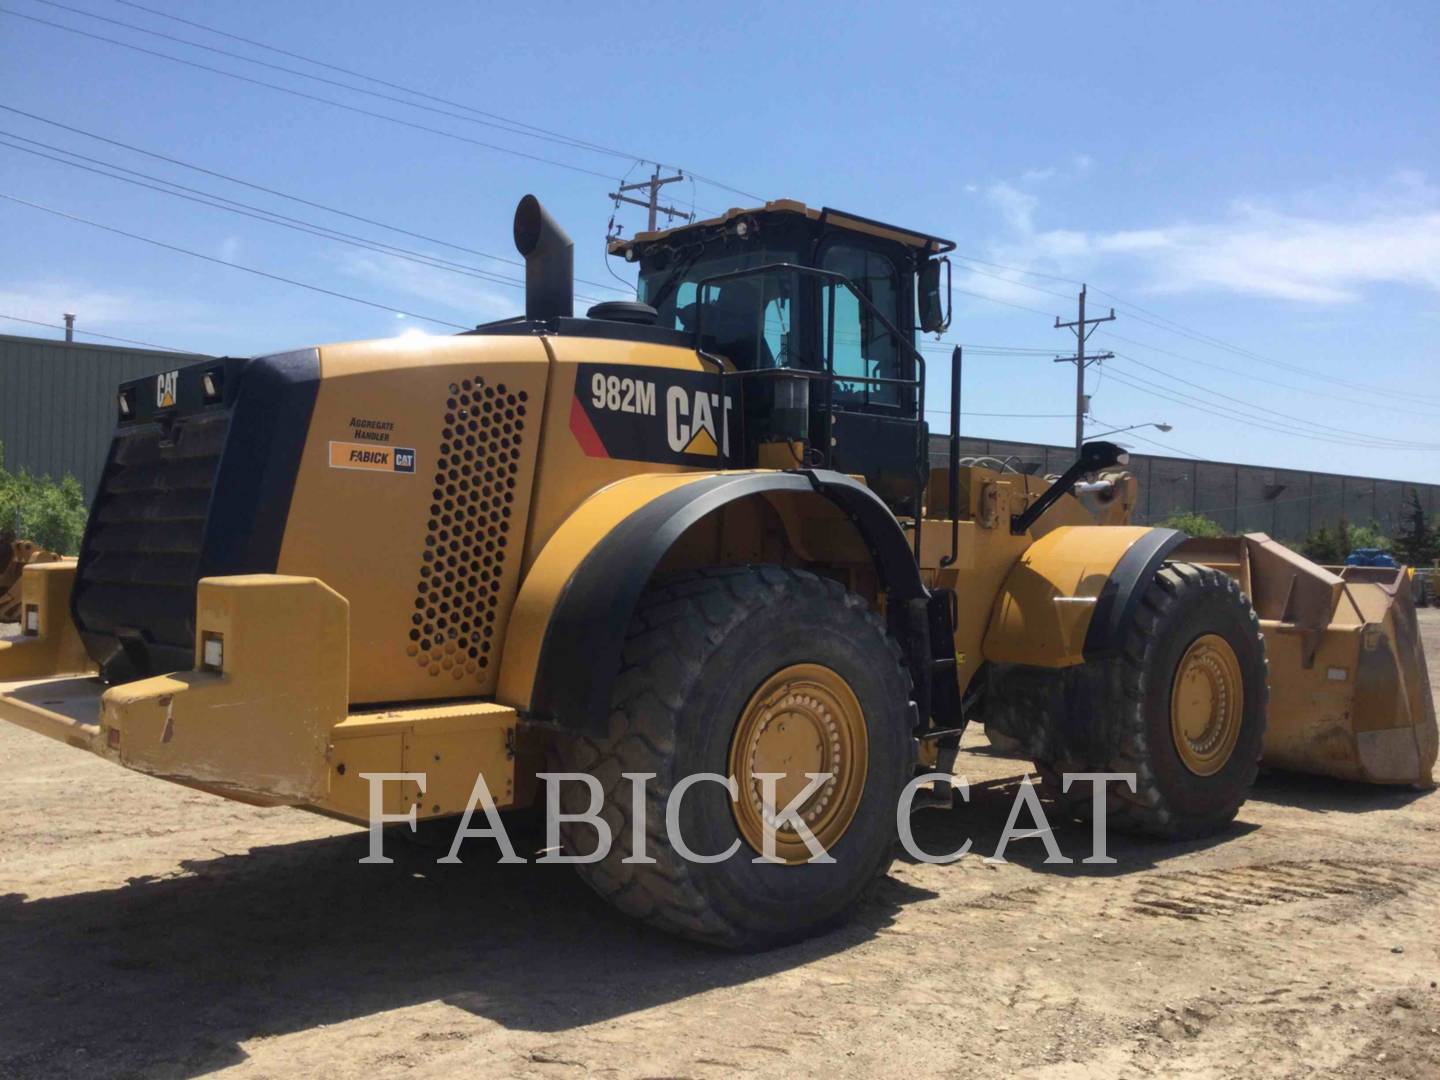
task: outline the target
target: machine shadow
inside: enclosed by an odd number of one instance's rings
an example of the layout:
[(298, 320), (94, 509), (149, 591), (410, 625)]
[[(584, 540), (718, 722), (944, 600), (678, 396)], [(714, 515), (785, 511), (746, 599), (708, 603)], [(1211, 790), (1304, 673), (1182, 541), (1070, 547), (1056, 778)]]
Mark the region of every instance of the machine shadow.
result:
[(202, 1074), (244, 1060), (243, 1041), (326, 1025), (437, 999), (510, 1028), (548, 1032), (589, 1024), (724, 986), (740, 984), (853, 947), (890, 924), (901, 905), (935, 895), (888, 878), (847, 926), (801, 944), (757, 955), (733, 955), (674, 939), (613, 914), (566, 866), (497, 865), (498, 851), (486, 841), (467, 841), (462, 866), (436, 866), (438, 853), (387, 841), (392, 866), (360, 865), (368, 836), (356, 833), (182, 863), (182, 876), (134, 880), (119, 888), (30, 901), (18, 893), (0, 897), (0, 1075)]
[[(1092, 825), (1075, 821), (1061, 814), (1052, 801), (1040, 798), (1060, 853), (1072, 863), (1046, 862), (1049, 852), (1041, 839), (1013, 839), (1004, 852), (1005, 861), (1034, 872), (1063, 877), (1115, 878), (1154, 869), (1165, 861), (1212, 847), (1253, 831), (1260, 827), (1240, 820), (1218, 835), (1195, 840), (1167, 841), (1131, 836), (1113, 828), (1107, 830), (1106, 855), (1116, 861), (1110, 864), (1084, 863), (1094, 852)], [(912, 832), (919, 849), (937, 855), (957, 850), (968, 840), (972, 842), (966, 859), (984, 859), (996, 853), (1025, 771), (1022, 763), (1016, 762), (1021, 771), (1013, 776), (969, 784), (969, 802), (961, 800), (957, 791), (952, 809), (922, 810), (912, 818)], [(1022, 808), (1014, 826), (1018, 831), (1037, 827), (1030, 813)], [(918, 861), (905, 854), (906, 861)]]
[(1328, 813), (1367, 813), (1400, 809), (1432, 793), (1435, 789), (1403, 785), (1385, 786), (1343, 780), (1317, 775), (1296, 773), (1275, 769), (1263, 769), (1251, 795), (1252, 799), (1272, 804)]

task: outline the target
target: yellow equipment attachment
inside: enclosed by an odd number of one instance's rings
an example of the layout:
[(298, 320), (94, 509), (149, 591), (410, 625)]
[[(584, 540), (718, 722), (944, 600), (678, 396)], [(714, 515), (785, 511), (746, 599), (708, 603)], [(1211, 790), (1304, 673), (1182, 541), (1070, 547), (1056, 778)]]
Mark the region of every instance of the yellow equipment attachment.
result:
[(1346, 566), (1332, 569), (1313, 564), (1262, 533), (1235, 537), (1187, 540), (1174, 557), (1223, 570), (1239, 582), (1259, 617), (1268, 655), (1270, 694), (1263, 763), (1276, 767), (1370, 783), (1432, 785), (1437, 752), (1437, 722), (1407, 569)]

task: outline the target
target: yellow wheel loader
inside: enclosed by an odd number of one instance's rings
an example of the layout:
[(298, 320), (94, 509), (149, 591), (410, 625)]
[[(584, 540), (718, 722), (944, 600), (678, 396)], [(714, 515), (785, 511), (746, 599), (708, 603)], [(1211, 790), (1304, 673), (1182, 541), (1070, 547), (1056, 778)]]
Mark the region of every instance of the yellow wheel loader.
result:
[[(614, 244), (639, 270), (639, 299), (572, 313), (572, 244), (532, 196), (515, 213), (515, 240), (526, 261), (525, 315), (454, 336), (367, 341), (194, 364), (119, 387), (116, 430), (78, 562), (29, 566), (23, 576), (24, 635), (0, 645), (0, 716), (142, 772), (254, 804), (296, 806), (348, 820), (453, 818), (479, 801), (504, 810), (553, 798), (580, 875), (620, 910), (672, 932), (738, 949), (789, 941), (840, 921), (893, 858), (900, 798), (916, 774), (952, 763), (966, 721), (977, 718), (1015, 738), (1049, 779), (1077, 770), (1134, 774), (1102, 793), (1120, 825), (1161, 837), (1192, 837), (1223, 829), (1244, 802), (1280, 705), (1287, 763), (1305, 768), (1308, 733), (1323, 733), (1331, 772), (1426, 783), (1435, 757), (1433, 710), (1407, 598), (1330, 575), (1258, 539), (1192, 549), (1180, 533), (1128, 524), (1136, 489), (1120, 447), (1092, 442), (1053, 480), (996, 467), (929, 460), (925, 359), (914, 339), (949, 324), (947, 240), (786, 200)], [(957, 353), (949, 409), (952, 433), (960, 415)]]

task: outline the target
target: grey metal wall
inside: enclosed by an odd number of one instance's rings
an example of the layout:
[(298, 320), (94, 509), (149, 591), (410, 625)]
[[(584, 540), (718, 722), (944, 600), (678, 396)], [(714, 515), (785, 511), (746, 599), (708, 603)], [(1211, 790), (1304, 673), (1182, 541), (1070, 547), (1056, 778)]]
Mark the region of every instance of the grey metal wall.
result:
[(199, 358), (184, 354), (5, 335), (0, 335), (0, 436), (6, 469), (56, 477), (69, 473), (81, 481), (88, 497), (93, 495), (106, 455), (116, 416), (116, 385), (128, 379), (164, 371)]
[[(1391, 534), (1403, 523), (1412, 488), (1418, 492), (1427, 517), (1440, 514), (1440, 485), (1177, 458), (1131, 452), (1130, 468), (1140, 483), (1139, 523), (1155, 523), (1178, 511), (1203, 513), (1231, 532), (1263, 531), (1279, 539), (1300, 540), (1323, 525), (1334, 529), (1342, 516), (1353, 525), (1375, 523)], [(1025, 467), (1034, 466), (1043, 474), (1060, 473), (1074, 459), (1074, 448), (967, 437), (962, 438), (962, 456), (987, 455)], [(949, 450), (945, 436), (932, 436), (931, 455), (933, 465), (943, 465)]]

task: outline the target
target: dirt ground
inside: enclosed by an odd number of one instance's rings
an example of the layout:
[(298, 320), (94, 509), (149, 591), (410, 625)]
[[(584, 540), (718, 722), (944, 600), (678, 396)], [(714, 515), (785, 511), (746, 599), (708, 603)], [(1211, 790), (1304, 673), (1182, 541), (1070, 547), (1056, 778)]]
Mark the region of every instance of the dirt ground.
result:
[[(252, 809), (132, 774), (6, 724), (0, 731), (0, 1076), (443, 1076), (685, 1076), (776, 1075), (1030, 1077), (1440, 1077), (1440, 795), (1267, 774), (1229, 834), (1206, 842), (1162, 845), (1111, 840), (1116, 866), (1045, 865), (1039, 841), (1017, 842), (999, 867), (972, 855), (948, 868), (900, 861), (848, 929), (759, 956), (731, 956), (666, 938), (615, 917), (562, 866), (496, 866), (481, 848), (462, 867), (434, 865), (434, 853), (392, 844), (393, 866), (360, 866), (364, 833), (296, 811)], [(929, 850), (948, 850), (973, 836), (977, 853), (992, 853), (1026, 762), (993, 755), (976, 736), (959, 764), (974, 788), (969, 806), (919, 815), (916, 835)], [(1422, 611), (1432, 672), (1440, 672), (1440, 612)], [(1063, 848), (1078, 859), (1090, 853), (1087, 830), (1057, 827)]]

